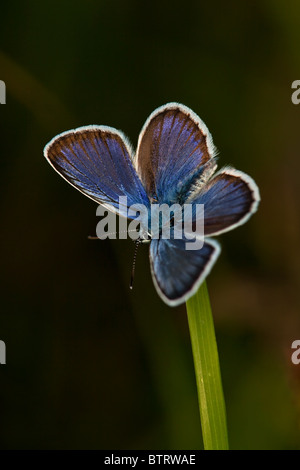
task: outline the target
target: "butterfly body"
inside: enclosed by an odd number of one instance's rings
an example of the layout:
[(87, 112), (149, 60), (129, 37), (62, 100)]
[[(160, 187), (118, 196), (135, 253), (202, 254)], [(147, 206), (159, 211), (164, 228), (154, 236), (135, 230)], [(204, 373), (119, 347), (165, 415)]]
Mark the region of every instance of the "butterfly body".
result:
[[(136, 154), (122, 132), (108, 126), (88, 126), (66, 132), (55, 137), (45, 148), (44, 155), (56, 171), (73, 186), (91, 199), (121, 216), (132, 219), (136, 217), (130, 207), (139, 206), (146, 210), (141, 220), (142, 231), (141, 242), (150, 242), (150, 265), (154, 283), (158, 293), (168, 305), (175, 306), (187, 300), (198, 288), (210, 271), (220, 252), (220, 246), (215, 240), (207, 237), (221, 234), (246, 222), (257, 209), (260, 198), (258, 189), (254, 181), (247, 175), (230, 167), (225, 168), (216, 173), (216, 151), (210, 134), (205, 124), (192, 110), (178, 103), (170, 103), (155, 110), (146, 121), (138, 140)], [(198, 217), (197, 207), (204, 207), (204, 241), (201, 249), (187, 249), (187, 237), (177, 238), (178, 228), (182, 228), (184, 215), (189, 213), (192, 228), (197, 227)], [(160, 219), (159, 210), (164, 206), (181, 210), (181, 217), (170, 216), (169, 222)], [(163, 237), (165, 225), (168, 225), (169, 237)], [(191, 212), (186, 208), (191, 205)]]

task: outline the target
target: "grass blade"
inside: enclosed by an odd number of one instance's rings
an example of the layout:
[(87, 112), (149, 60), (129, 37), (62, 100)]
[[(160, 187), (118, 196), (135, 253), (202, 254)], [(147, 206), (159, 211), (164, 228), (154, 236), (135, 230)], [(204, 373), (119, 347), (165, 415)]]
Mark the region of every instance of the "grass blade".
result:
[(225, 404), (222, 385), (217, 346), (214, 325), (206, 283), (205, 281), (200, 287), (197, 293), (186, 302), (191, 341), (194, 361), (200, 413), (202, 431), (204, 446), (206, 450), (228, 450), (228, 440)]

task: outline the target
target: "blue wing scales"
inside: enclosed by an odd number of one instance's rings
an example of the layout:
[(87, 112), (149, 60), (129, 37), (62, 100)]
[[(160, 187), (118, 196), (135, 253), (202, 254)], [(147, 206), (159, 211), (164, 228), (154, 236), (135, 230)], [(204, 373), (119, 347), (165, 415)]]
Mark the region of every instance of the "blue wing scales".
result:
[(206, 239), (203, 246), (200, 250), (194, 250), (190, 251), (185, 249), (185, 239), (178, 240), (172, 239), (168, 240), (164, 239), (153, 239), (150, 245), (150, 263), (153, 280), (157, 291), (161, 298), (170, 306), (175, 306), (184, 302), (195, 293), (210, 271), (216, 260), (220, 252), (219, 244), (215, 241), (210, 239)]
[(249, 218), (257, 209), (260, 199), (258, 187), (254, 181), (246, 174), (232, 168), (228, 168), (219, 172), (197, 191), (193, 194), (187, 202), (195, 204), (204, 204), (204, 235), (208, 236), (217, 235), (230, 230), (246, 222)]
[[(104, 205), (110, 209), (126, 216), (128, 206), (139, 203), (148, 206), (149, 199), (133, 165), (130, 154), (131, 150), (123, 134), (115, 129), (104, 126), (89, 126), (66, 132), (55, 137), (45, 148), (44, 153), (46, 158), (59, 174), (77, 189), (95, 201)], [(127, 207), (119, 208), (119, 200), (120, 196), (128, 196)]]
[(207, 172), (212, 173), (216, 167), (214, 156), (215, 150), (210, 133), (205, 125), (195, 113), (185, 106), (175, 103), (170, 103), (154, 111), (146, 122), (139, 138), (136, 159), (136, 164), (138, 172), (150, 198), (159, 202), (171, 204), (175, 202), (183, 203), (196, 180), (203, 177)]

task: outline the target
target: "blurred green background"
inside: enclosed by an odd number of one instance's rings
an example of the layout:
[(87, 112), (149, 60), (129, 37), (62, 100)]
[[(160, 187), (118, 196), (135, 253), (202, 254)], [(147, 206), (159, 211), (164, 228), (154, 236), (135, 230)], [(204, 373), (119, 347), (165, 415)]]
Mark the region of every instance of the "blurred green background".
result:
[(81, 125), (106, 124), (123, 130), (136, 146), (138, 134), (148, 115), (157, 107), (169, 101), (179, 101), (192, 108), (205, 121), (220, 152), (218, 165), (230, 164), (250, 174), (260, 186), (262, 201), (258, 213), (244, 226), (219, 238), (224, 249), (208, 280), (216, 328), (227, 409), (231, 449), (300, 449), (300, 367), (291, 363), (291, 343), (300, 337), (300, 210), (300, 155), (299, 142), (300, 107), (291, 103), (291, 83), (300, 78), (300, 2), (270, 0), (173, 2), (157, 1), (46, 1), (1, 2), (0, 57), (0, 79), (7, 83), (7, 104), (0, 107), (1, 197), (1, 287), (0, 338), (7, 346), (7, 365), (0, 366), (0, 446), (4, 449), (88, 449), (196, 449), (202, 446), (195, 382), (185, 306), (170, 309), (159, 299), (152, 284), (146, 245), (138, 254), (134, 291), (128, 289), (134, 246), (131, 240), (88, 241), (87, 236), (95, 234), (97, 205), (72, 188), (55, 173), (42, 156), (43, 147), (55, 134)]

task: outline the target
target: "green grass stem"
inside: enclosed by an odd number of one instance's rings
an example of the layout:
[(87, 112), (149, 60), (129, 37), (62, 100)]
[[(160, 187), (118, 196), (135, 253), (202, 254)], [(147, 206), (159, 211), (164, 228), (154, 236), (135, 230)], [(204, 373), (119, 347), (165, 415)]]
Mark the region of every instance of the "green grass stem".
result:
[(197, 385), (200, 415), (204, 448), (207, 450), (228, 450), (228, 439), (225, 404), (223, 392), (216, 339), (214, 325), (206, 282), (204, 282), (200, 287), (197, 293), (186, 302), (189, 326)]

